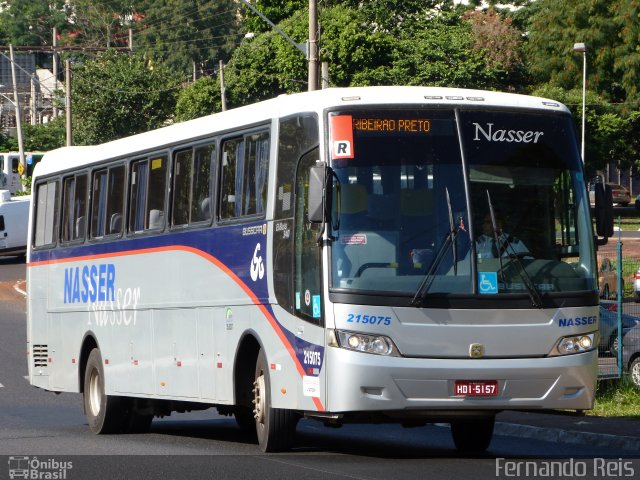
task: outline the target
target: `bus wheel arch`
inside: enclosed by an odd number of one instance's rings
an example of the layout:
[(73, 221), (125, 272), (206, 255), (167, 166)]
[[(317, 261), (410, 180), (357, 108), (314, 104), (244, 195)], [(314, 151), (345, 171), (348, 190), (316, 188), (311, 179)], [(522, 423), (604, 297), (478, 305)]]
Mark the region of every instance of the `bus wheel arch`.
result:
[(234, 360), (234, 416), (239, 427), (246, 433), (254, 436), (256, 432), (252, 403), (253, 395), (252, 391), (256, 364), (258, 354), (262, 347), (254, 331), (246, 331), (239, 343)]
[(99, 349), (98, 343), (93, 332), (88, 332), (85, 336), (83, 340), (79, 358), (78, 367), (78, 378), (79, 392), (84, 394), (84, 377), (88, 360), (90, 354), (93, 349)]

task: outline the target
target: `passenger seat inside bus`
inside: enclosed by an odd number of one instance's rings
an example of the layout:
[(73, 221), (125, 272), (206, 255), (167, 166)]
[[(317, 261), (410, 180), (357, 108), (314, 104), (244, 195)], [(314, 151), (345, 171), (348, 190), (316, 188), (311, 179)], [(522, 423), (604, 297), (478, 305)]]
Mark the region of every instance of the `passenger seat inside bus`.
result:
[(148, 229), (156, 229), (161, 228), (164, 224), (164, 212), (158, 209), (151, 209), (149, 215), (149, 224)]

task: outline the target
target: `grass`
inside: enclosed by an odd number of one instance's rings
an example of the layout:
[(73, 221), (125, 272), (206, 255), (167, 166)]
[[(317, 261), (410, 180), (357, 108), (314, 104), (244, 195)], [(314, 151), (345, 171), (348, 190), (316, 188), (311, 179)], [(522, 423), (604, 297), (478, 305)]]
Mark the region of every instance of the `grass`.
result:
[(617, 380), (603, 380), (598, 382), (595, 405), (593, 410), (586, 412), (589, 415), (607, 417), (624, 417), (633, 420), (640, 421), (640, 389), (632, 384), (631, 380), (626, 375), (621, 379)]
[(628, 209), (614, 209), (614, 226), (620, 226), (621, 231), (636, 231), (640, 230), (640, 210), (626, 208)]

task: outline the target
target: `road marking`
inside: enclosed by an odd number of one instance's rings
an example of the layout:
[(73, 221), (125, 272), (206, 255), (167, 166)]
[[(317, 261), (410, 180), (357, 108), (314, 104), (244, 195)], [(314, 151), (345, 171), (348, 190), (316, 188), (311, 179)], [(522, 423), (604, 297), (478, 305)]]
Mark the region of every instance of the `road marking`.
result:
[(17, 282), (16, 283), (14, 286), (14, 290), (26, 297), (27, 296), (27, 292), (20, 287), (25, 284), (26, 284), (26, 280), (22, 280)]
[(0, 388), (4, 388), (4, 385), (0, 383)]
[(29, 380), (29, 376), (23, 376), (24, 379), (28, 381)]

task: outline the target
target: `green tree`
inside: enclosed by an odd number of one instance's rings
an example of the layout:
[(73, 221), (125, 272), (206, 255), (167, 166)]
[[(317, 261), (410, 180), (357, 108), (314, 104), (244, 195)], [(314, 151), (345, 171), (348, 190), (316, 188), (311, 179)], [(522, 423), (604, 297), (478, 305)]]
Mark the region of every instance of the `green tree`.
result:
[(221, 110), (221, 95), (219, 83), (213, 77), (202, 77), (189, 86), (181, 90), (178, 96), (176, 108), (176, 121), (183, 121), (211, 114)]
[(52, 38), (52, 27), (63, 28), (66, 22), (66, 2), (62, 0), (12, 0), (0, 2), (0, 43), (10, 43), (14, 45), (50, 45)]
[(69, 13), (67, 35), (63, 36), (62, 43), (73, 45), (80, 45), (84, 47), (128, 46), (128, 29), (131, 25), (132, 16), (135, 10), (131, 3), (123, 0), (69, 0)]
[[(573, 2), (558, 2), (554, 0), (537, 0), (535, 10), (530, 18), (528, 42), (526, 48), (529, 68), (534, 76), (533, 81), (539, 83), (550, 83), (566, 89), (580, 88), (582, 80), (583, 55), (573, 52), (574, 42), (583, 42), (587, 45), (588, 81), (589, 87), (613, 102), (624, 100), (628, 94), (633, 94), (633, 88), (626, 92), (623, 84), (621, 71), (615, 67), (616, 63), (621, 64), (625, 61), (616, 58), (616, 50), (621, 44), (621, 32), (627, 22), (633, 25), (638, 25), (638, 18), (628, 17), (625, 13), (617, 17), (615, 6), (620, 3), (628, 3), (632, 1), (611, 2), (607, 0), (580, 0)], [(628, 85), (633, 81), (628, 79), (624, 82)]]
[(95, 59), (73, 66), (73, 138), (74, 144), (91, 144), (100, 143), (160, 127), (170, 119), (175, 109), (177, 90), (181, 84), (178, 76), (161, 63), (151, 65), (139, 54), (130, 55), (110, 50), (100, 55)]
[(240, 26), (237, 17), (238, 7), (234, 0), (169, 0), (165, 2), (149, 1), (141, 10), (143, 14), (135, 26), (135, 38), (136, 50), (142, 51), (155, 62), (161, 61), (171, 68), (184, 74), (192, 72), (194, 63), (200, 72), (210, 74), (214, 72), (219, 60), (227, 60), (233, 47), (243, 37), (239, 30)]
[(45, 124), (37, 125), (23, 124), (23, 128), (24, 145), (25, 151), (47, 151), (62, 147), (66, 144), (66, 133), (65, 116), (58, 116)]

